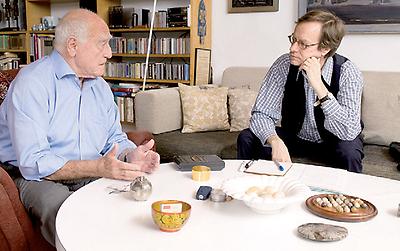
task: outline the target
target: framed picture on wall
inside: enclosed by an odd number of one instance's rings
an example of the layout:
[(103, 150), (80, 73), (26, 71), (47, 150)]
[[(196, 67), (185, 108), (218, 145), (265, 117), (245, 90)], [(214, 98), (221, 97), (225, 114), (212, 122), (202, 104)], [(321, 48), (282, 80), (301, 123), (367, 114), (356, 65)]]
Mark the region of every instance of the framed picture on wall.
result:
[(211, 50), (209, 49), (197, 48), (195, 50), (195, 60), (194, 81), (194, 85), (206, 85), (210, 83), (211, 71)]
[(274, 12), (279, 10), (279, 0), (228, 0), (228, 13), (234, 13), (253, 12)]
[(307, 12), (314, 9), (325, 9), (334, 13), (344, 21), (346, 25), (347, 31), (355, 33), (400, 33), (400, 0), (341, 0), (328, 0), (324, 1), (318, 0), (299, 0), (299, 16), (303, 15)]

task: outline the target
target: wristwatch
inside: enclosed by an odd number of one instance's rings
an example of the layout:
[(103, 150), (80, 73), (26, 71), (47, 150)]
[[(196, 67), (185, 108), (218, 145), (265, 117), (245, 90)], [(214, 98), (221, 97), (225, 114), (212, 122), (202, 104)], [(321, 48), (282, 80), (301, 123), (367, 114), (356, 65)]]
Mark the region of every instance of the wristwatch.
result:
[(320, 105), (326, 101), (329, 100), (334, 99), (334, 97), (332, 93), (328, 92), (326, 96), (322, 97), (322, 98), (317, 100), (314, 104), (315, 107)]

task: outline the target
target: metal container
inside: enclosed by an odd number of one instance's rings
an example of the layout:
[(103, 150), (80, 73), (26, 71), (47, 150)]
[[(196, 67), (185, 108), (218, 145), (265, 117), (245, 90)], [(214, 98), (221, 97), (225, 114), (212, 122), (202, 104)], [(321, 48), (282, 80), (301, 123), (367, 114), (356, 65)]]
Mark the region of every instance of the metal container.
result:
[(150, 181), (146, 178), (143, 176), (139, 176), (132, 181), (130, 185), (130, 190), (129, 192), (132, 198), (138, 201), (146, 201), (150, 196), (152, 192), (152, 185)]

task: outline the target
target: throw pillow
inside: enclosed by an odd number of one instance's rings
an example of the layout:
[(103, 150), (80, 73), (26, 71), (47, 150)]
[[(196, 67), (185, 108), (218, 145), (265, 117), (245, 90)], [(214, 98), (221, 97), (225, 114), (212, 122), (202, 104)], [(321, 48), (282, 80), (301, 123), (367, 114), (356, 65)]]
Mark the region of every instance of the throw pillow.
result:
[(229, 89), (228, 94), (229, 109), (230, 123), (231, 124), (230, 129), (231, 132), (236, 131), (240, 131), (249, 127), (251, 112), (252, 109), (258, 94), (258, 92), (249, 89), (239, 88), (235, 89), (231, 88), (233, 89)]
[(228, 115), (227, 110), (227, 97), (228, 87), (194, 86), (188, 86), (183, 84), (179, 84), (179, 89), (181, 98), (183, 117), (183, 124), (182, 133), (186, 133), (216, 130), (225, 130), (229, 129)]
[(1, 104), (5, 97), (7, 93), (9, 87), (12, 81), (15, 77), (17, 74), (19, 70), (17, 69), (12, 69), (10, 70), (4, 70), (0, 71), (0, 104)]

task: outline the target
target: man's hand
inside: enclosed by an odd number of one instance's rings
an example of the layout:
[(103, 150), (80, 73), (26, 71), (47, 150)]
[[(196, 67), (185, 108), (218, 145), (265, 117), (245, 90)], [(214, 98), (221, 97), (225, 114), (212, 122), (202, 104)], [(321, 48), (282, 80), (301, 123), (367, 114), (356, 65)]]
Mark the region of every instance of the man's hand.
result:
[(126, 157), (127, 161), (128, 162), (139, 166), (141, 172), (152, 173), (159, 166), (160, 162), (160, 158), (159, 154), (151, 150), (155, 142), (152, 138), (150, 141), (143, 145), (141, 145), (136, 148), (132, 151), (128, 153)]
[(113, 148), (106, 154), (98, 160), (100, 163), (98, 166), (98, 172), (100, 177), (104, 177), (113, 179), (126, 180), (132, 180), (138, 176), (142, 176), (145, 174), (141, 171), (141, 167), (137, 164), (133, 163), (126, 163), (117, 159), (116, 155), (118, 151), (118, 144), (115, 144)]
[(267, 142), (271, 145), (272, 153), (271, 152), (272, 158), (272, 160), (275, 160), (281, 162), (290, 162), (291, 164), (291, 159), (287, 148), (283, 141), (276, 135), (269, 137)]
[(312, 57), (308, 58), (301, 64), (300, 69), (302, 69), (305, 71), (310, 85), (314, 90), (318, 97), (319, 98), (321, 98), (327, 95), (328, 91), (324, 85), (321, 78), (321, 70), (322, 66), (320, 60), (320, 58), (315, 57)]

